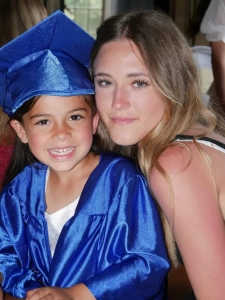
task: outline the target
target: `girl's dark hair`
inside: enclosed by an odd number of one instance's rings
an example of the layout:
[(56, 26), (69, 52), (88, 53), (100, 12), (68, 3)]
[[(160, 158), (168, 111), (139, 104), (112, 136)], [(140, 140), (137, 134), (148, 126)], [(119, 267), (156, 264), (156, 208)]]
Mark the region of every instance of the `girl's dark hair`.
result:
[[(11, 182), (14, 177), (18, 174), (28, 165), (30, 165), (38, 161), (35, 156), (31, 152), (28, 144), (22, 143), (18, 136), (16, 136), (13, 153), (6, 171), (5, 176), (3, 180), (2, 186), (4, 186), (10, 182)], [(23, 115), (30, 111), (38, 99), (38, 97), (34, 97), (27, 101), (19, 108), (17, 110), (10, 119), (9, 122), (12, 120), (16, 120), (20, 122), (21, 123), (23, 123)]]
[[(33, 155), (27, 143), (22, 143), (19, 137), (16, 135), (14, 150), (9, 164), (6, 171), (2, 186), (4, 186), (12, 181), (26, 166), (34, 164), (34, 163), (39, 162), (37, 158)], [(12, 120), (17, 120), (18, 122), (23, 123), (23, 115), (30, 111), (34, 105), (40, 97), (36, 96), (27, 101), (20, 107), (16, 111), (10, 119), (9, 122)], [(96, 154), (100, 153), (103, 144), (98, 134), (95, 134), (93, 138), (93, 142), (91, 150), (93, 152)], [(95, 103), (95, 99), (94, 95), (84, 95), (84, 99), (90, 107), (92, 112), (93, 117), (97, 111)], [(106, 146), (105, 149), (106, 151)]]

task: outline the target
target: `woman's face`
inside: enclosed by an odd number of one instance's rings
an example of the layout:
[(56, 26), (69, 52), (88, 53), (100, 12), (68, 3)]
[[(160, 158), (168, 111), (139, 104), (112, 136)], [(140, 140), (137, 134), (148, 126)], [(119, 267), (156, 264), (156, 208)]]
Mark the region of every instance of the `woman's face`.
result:
[(132, 145), (138, 143), (159, 123), (165, 112), (165, 107), (162, 99), (152, 83), (147, 69), (144, 64), (139, 51), (135, 44), (127, 39), (109, 42), (103, 45), (99, 52), (94, 64), (94, 79), (96, 90), (96, 97), (97, 107), (101, 117), (107, 128), (112, 139), (116, 144), (123, 145)]

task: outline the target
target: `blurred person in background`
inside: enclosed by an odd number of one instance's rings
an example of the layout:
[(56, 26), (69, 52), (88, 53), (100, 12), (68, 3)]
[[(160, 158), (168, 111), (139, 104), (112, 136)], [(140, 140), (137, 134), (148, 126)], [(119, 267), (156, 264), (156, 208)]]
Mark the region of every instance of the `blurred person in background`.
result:
[(213, 79), (214, 79), (213, 83), (208, 92), (210, 94), (211, 98), (210, 102), (213, 104), (214, 109), (224, 114), (225, 110), (225, 87), (224, 83), (225, 79), (225, 20), (224, 16), (225, 12), (225, 0), (200, 0), (197, 6), (192, 18), (188, 29), (186, 33), (190, 40), (191, 46), (197, 46), (196, 38), (199, 33), (204, 34), (206, 40), (211, 48), (211, 56)]
[[(42, 20), (47, 17), (47, 12), (44, 5), (42, 0), (0, 0), (0, 48), (4, 45), (38, 23)], [(11, 156), (13, 151), (14, 138), (14, 134), (8, 122), (8, 117), (2, 110), (0, 107), (0, 190), (2, 185), (2, 181)]]
[(206, 35), (206, 39), (209, 43), (212, 50), (212, 65), (214, 80), (216, 96), (217, 96), (218, 108), (221, 112), (221, 109), (225, 114), (225, 52), (225, 0), (211, 0), (205, 13), (200, 26), (200, 32)]

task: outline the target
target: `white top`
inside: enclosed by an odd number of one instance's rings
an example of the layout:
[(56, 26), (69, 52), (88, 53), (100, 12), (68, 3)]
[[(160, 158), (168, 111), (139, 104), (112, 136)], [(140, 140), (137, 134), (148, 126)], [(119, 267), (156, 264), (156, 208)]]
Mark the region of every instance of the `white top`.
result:
[(56, 246), (58, 239), (63, 227), (70, 218), (74, 215), (79, 199), (80, 198), (78, 198), (68, 205), (52, 214), (47, 214), (49, 213), (45, 212), (45, 216), (47, 223), (48, 226), (49, 242), (50, 247), (52, 256), (53, 257)]
[[(52, 257), (53, 257), (56, 246), (58, 239), (63, 227), (66, 223), (75, 213), (79, 200), (80, 197), (76, 198), (73, 202), (59, 210), (52, 214), (47, 214), (49, 213), (45, 212), (45, 217), (47, 222), (48, 228), (49, 243)], [(49, 170), (48, 168), (46, 175), (46, 187), (49, 175)]]
[(206, 34), (206, 40), (209, 41), (217, 41), (222, 40), (225, 44), (225, 0), (211, 0), (211, 1), (207, 10), (203, 18), (202, 22), (200, 26), (200, 32), (204, 34)]

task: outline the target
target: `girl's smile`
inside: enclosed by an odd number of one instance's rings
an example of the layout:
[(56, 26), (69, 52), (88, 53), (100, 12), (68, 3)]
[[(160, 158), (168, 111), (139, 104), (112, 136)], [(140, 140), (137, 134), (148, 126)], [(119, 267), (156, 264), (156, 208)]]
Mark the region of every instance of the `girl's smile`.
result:
[(67, 147), (65, 148), (61, 148), (49, 149), (50, 155), (55, 159), (68, 159), (73, 156), (73, 155), (75, 152), (75, 147)]

